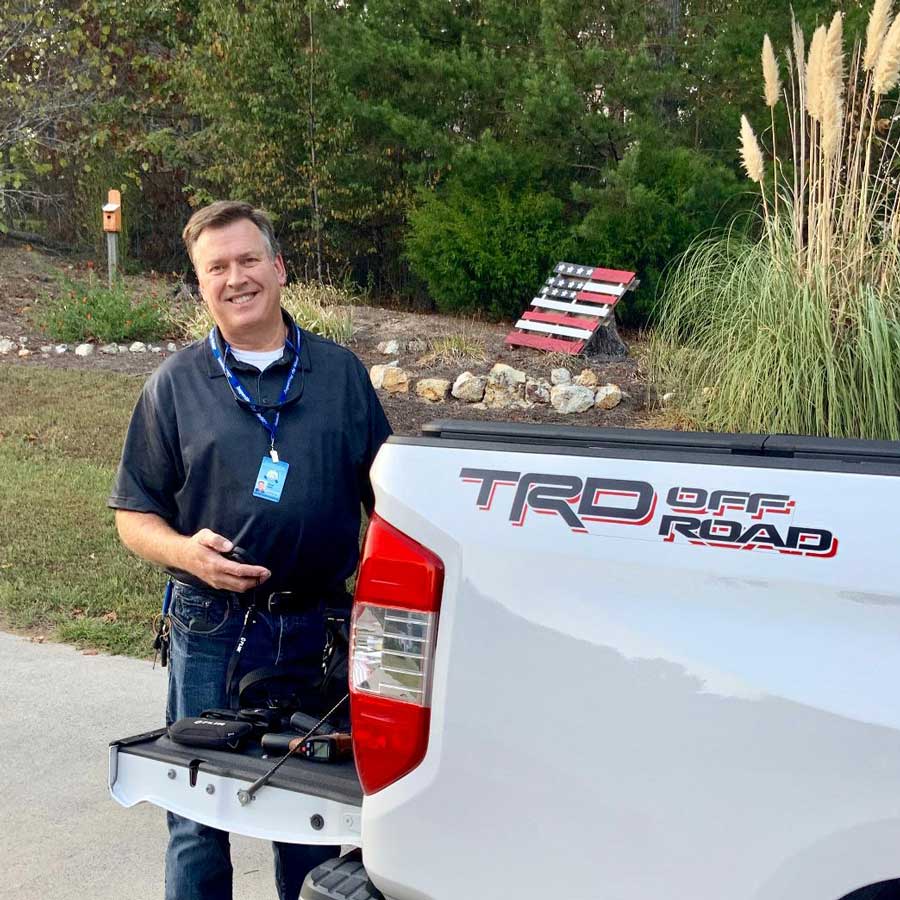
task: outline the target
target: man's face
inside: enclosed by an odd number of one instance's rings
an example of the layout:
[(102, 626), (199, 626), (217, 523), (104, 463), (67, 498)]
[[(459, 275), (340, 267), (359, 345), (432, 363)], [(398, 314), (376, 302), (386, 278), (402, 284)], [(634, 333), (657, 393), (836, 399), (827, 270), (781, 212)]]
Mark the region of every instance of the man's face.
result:
[(275, 349), (261, 344), (271, 344), (273, 337), (284, 336), (281, 330), (280, 292), (287, 279), (282, 256), (271, 257), (264, 236), (251, 220), (241, 219), (219, 228), (205, 228), (193, 246), (193, 259), (201, 293), (217, 325), (228, 342), (242, 349)]

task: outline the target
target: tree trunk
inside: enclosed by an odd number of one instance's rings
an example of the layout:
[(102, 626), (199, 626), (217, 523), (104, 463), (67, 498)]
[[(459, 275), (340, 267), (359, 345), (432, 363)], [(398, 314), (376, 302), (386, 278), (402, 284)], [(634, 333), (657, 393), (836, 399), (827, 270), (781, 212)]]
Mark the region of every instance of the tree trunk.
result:
[(583, 355), (592, 362), (608, 362), (622, 359), (628, 356), (628, 348), (618, 332), (614, 315), (611, 314), (607, 323), (598, 327), (583, 351)]

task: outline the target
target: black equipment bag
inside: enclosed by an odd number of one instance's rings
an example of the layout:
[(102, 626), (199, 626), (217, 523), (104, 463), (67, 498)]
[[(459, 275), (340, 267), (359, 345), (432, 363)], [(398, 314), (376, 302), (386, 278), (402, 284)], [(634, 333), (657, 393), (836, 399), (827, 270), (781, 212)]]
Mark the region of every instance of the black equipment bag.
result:
[(169, 737), (176, 743), (209, 749), (238, 750), (254, 730), (254, 726), (248, 722), (209, 717), (187, 717), (178, 720), (168, 728)]

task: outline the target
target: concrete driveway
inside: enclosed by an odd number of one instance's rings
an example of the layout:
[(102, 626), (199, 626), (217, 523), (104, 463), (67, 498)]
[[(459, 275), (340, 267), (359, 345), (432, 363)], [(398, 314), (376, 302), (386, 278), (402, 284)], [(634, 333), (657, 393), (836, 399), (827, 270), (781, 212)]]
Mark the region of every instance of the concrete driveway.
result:
[[(109, 900), (162, 898), (163, 857), (166, 840), (165, 812), (145, 804), (125, 810), (110, 798), (107, 786), (108, 742), (163, 725), (166, 673), (147, 662), (120, 657), (86, 656), (71, 647), (50, 643), (38, 644), (0, 631), (0, 830), (0, 897), (21, 900), (71, 900), (75, 897)], [(264, 842), (233, 837), (234, 898), (275, 898), (271, 847)]]

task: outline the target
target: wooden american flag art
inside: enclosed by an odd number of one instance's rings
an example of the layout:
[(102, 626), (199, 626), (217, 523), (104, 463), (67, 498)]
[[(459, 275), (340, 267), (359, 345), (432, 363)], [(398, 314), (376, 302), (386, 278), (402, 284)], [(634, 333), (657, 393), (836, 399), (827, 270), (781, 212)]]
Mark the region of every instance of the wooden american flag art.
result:
[(560, 262), (531, 303), (531, 308), (523, 313), (512, 332), (505, 338), (505, 343), (512, 346), (525, 346), (548, 351), (562, 352), (576, 355), (582, 352), (600, 328), (613, 322), (613, 308), (625, 293), (639, 285), (634, 272)]

